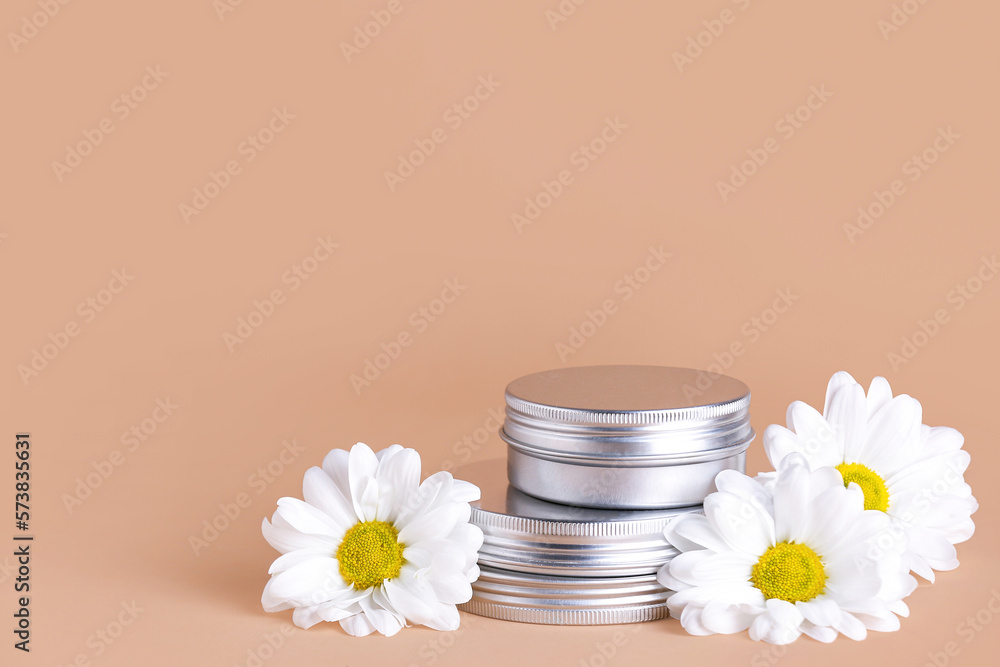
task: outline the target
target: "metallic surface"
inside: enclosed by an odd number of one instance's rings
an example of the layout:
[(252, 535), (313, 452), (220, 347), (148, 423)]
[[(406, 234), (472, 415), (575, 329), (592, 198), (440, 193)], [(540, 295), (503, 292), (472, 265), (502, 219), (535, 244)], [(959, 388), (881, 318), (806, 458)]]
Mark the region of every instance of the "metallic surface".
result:
[(558, 625), (594, 625), (632, 623), (668, 617), (666, 602), (669, 593), (656, 580), (655, 576), (577, 578), (522, 574), (481, 566), (481, 576), (473, 585), (473, 597), (470, 602), (460, 605), (458, 609), (479, 615), (503, 620)]
[(510, 486), (507, 482), (505, 464), (501, 458), (464, 465), (455, 471), (455, 477), (477, 484), (482, 492), (482, 498), (473, 504), (471, 522), (484, 530), (484, 543), (480, 550), (479, 563), (484, 566), (526, 573), (587, 577), (627, 576), (653, 574), (678, 552), (663, 536), (663, 527), (677, 514), (700, 511), (701, 505), (670, 510), (623, 511), (594, 509), (554, 504), (531, 497)]
[(697, 504), (714, 489), (713, 479), (723, 469), (745, 469), (745, 451), (755, 436), (749, 420), (750, 389), (738, 380), (691, 369), (648, 366), (594, 366), (551, 370), (526, 376), (509, 383), (506, 392), (506, 418), (500, 435), (508, 445), (509, 481), (521, 491), (548, 501), (599, 508), (638, 509), (682, 507)]

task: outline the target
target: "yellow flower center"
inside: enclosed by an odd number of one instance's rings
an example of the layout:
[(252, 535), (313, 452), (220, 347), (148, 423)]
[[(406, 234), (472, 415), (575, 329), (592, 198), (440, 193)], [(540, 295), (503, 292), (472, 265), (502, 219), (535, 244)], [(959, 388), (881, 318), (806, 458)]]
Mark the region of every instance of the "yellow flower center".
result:
[(864, 494), (864, 509), (886, 511), (889, 503), (889, 494), (883, 478), (866, 466), (859, 463), (849, 463), (845, 462), (835, 466), (844, 479), (845, 488), (851, 482), (858, 483)]
[(752, 568), (751, 583), (761, 591), (767, 599), (778, 598), (792, 603), (808, 601), (823, 593), (827, 577), (819, 556), (809, 546), (792, 542), (780, 542), (767, 550)]
[(341, 576), (358, 590), (381, 585), (384, 580), (397, 577), (404, 562), (403, 555), (404, 545), (397, 541), (398, 531), (392, 524), (382, 521), (367, 521), (358, 523), (348, 530), (336, 554)]

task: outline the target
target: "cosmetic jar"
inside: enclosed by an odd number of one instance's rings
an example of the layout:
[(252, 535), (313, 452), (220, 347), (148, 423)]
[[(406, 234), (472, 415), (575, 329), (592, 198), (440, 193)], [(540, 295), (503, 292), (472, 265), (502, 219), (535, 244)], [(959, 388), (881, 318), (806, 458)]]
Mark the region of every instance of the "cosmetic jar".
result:
[(575, 506), (612, 509), (658, 509), (698, 505), (714, 488), (714, 477), (723, 469), (745, 470), (745, 451), (755, 436), (749, 418), (750, 388), (735, 378), (685, 368), (619, 365), (563, 368), (535, 373), (512, 381), (505, 391), (506, 413), (500, 435), (508, 446), (508, 476), (510, 484), (524, 493), (546, 501)]
[(588, 625), (638, 622), (665, 617), (668, 592), (656, 581), (655, 572), (678, 553), (666, 540), (662, 530), (673, 517), (683, 513), (701, 511), (700, 505), (677, 509), (628, 511), (594, 509), (554, 504), (524, 494), (508, 484), (505, 463), (501, 458), (461, 466), (454, 475), (479, 486), (482, 499), (473, 503), (470, 521), (484, 532), (484, 542), (479, 552), (480, 579), (473, 583), (473, 599), (459, 607), (467, 612), (504, 620), (565, 625)]

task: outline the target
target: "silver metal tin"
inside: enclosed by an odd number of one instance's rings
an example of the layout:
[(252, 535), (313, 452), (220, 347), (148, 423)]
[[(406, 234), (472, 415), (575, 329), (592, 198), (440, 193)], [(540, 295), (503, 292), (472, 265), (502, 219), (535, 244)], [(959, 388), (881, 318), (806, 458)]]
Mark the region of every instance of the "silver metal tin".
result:
[(473, 597), (470, 602), (460, 605), (458, 609), (479, 615), (503, 620), (556, 625), (594, 625), (631, 623), (660, 619), (668, 616), (666, 602), (669, 592), (658, 583), (655, 576), (576, 578), (517, 573), (481, 566), (481, 576), (473, 585)]
[(505, 392), (506, 414), (501, 436), (508, 445), (508, 475), (510, 483), (525, 493), (551, 502), (598, 508), (623, 509), (673, 508), (698, 504), (714, 489), (714, 477), (724, 469), (745, 470), (745, 451), (755, 436), (749, 420), (750, 388), (734, 378), (691, 369), (649, 366), (593, 366), (550, 370), (522, 377), (510, 383)]
[(532, 574), (574, 577), (620, 577), (653, 574), (677, 554), (677, 550), (665, 540), (663, 530), (668, 521), (679, 514), (701, 510), (701, 505), (678, 509), (634, 511), (605, 510), (567, 506), (546, 502), (524, 494), (508, 484), (503, 459), (493, 459), (463, 466), (454, 472), (457, 477), (476, 484), (482, 491), (482, 499), (472, 504), (471, 522), (483, 530), (484, 541), (479, 553), (479, 565), (487, 567)]

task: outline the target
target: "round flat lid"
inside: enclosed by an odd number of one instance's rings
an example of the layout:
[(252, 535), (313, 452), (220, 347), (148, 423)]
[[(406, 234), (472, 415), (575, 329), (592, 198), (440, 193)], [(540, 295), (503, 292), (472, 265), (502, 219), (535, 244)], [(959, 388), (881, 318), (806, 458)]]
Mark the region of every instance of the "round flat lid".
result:
[(693, 456), (707, 460), (745, 450), (754, 436), (749, 417), (750, 391), (745, 383), (730, 377), (687, 368), (621, 365), (580, 367), (549, 370), (521, 377), (510, 383), (505, 391), (506, 413), (502, 435), (509, 445), (528, 455), (556, 460), (563, 456), (587, 459), (587, 465), (601, 465), (604, 458), (616, 459), (618, 465), (627, 465), (630, 458), (644, 465), (671, 464), (672, 460)]
[[(637, 412), (676, 413), (676, 419), (698, 419), (698, 412), (717, 417), (721, 408), (729, 406), (732, 412), (738, 410), (740, 402), (749, 399), (750, 391), (748, 386), (735, 378), (687, 368), (635, 365), (607, 365), (563, 368), (544, 371), (524, 376), (511, 382), (506, 389), (507, 404), (529, 415), (547, 419), (560, 419), (570, 421), (602, 421), (599, 414), (611, 412), (628, 414)], [(647, 420), (658, 416), (665, 420), (669, 415), (648, 415)]]

